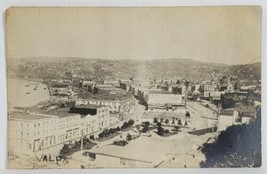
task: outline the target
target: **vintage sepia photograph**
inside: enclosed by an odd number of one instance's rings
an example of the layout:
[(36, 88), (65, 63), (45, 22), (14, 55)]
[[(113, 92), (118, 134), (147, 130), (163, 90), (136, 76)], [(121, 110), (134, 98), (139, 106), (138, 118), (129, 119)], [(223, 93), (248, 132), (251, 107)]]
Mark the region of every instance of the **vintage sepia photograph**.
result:
[(261, 132), (261, 66), (262, 10), (260, 6), (179, 6), (175, 7), (11, 7), (6, 10), (5, 15), (8, 109), (8, 169), (83, 169), (106, 168), (227, 168), (260, 167), (262, 163)]

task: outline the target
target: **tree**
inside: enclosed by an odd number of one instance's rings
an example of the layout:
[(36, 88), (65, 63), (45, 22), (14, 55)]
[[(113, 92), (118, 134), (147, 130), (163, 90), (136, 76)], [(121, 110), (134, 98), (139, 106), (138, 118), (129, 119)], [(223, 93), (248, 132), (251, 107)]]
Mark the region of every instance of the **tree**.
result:
[(128, 133), (127, 137), (126, 138), (127, 141), (131, 141), (132, 139), (132, 135)]
[(99, 138), (103, 138), (104, 137), (103, 133), (99, 133), (98, 136)]
[(110, 128), (109, 130), (109, 134), (114, 134), (115, 133), (115, 129), (114, 128)]
[(164, 123), (167, 124), (169, 124), (169, 120), (167, 118)]
[(178, 125), (182, 126), (180, 125), (182, 125), (180, 118), (178, 121)]
[(160, 125), (158, 128), (158, 135), (163, 135), (164, 134), (164, 130)]
[(161, 123), (159, 121), (157, 124), (158, 127), (161, 127)]
[(125, 129), (129, 126), (128, 122), (124, 122), (122, 126), (121, 125), (121, 129)]
[(156, 118), (154, 118), (153, 123), (158, 123), (158, 119)]
[(206, 160), (200, 163), (200, 167), (260, 167), (261, 165), (261, 109), (257, 110), (257, 115), (256, 119), (248, 124), (237, 125), (229, 126), (226, 130), (221, 132), (217, 140), (213, 143), (203, 145), (202, 151), (205, 156)]
[(160, 123), (164, 122), (163, 121), (163, 118), (160, 118)]
[(91, 135), (89, 138), (89, 139), (94, 140), (95, 140), (94, 135)]
[(60, 154), (64, 155), (65, 154), (69, 153), (71, 150), (71, 149), (68, 144), (64, 144), (62, 149), (60, 150)]
[(128, 142), (124, 140), (120, 140), (118, 141), (114, 141), (113, 144), (119, 146), (124, 146), (128, 144)]
[(148, 127), (144, 126), (146, 127), (141, 127), (143, 128), (139, 131), (143, 132), (147, 132), (148, 131)]
[(189, 117), (190, 119), (190, 114), (187, 110), (186, 112), (186, 117)]
[(110, 133), (108, 129), (104, 129), (103, 134), (104, 138), (105, 137), (109, 136)]
[(115, 132), (116, 130), (117, 132), (121, 130), (122, 129), (118, 126), (119, 127), (115, 128)]
[(178, 126), (176, 126), (174, 127), (175, 131), (178, 131), (180, 127)]
[(98, 88), (96, 87), (94, 87), (93, 92), (93, 94), (97, 94), (98, 92)]
[(188, 125), (187, 121), (185, 121), (185, 125), (183, 126), (187, 126)]
[(134, 120), (132, 119), (131, 118), (128, 122), (129, 127), (130, 126), (134, 124)]
[(145, 127), (149, 127), (150, 126), (150, 122), (148, 121), (144, 122), (143, 123), (144, 128)]

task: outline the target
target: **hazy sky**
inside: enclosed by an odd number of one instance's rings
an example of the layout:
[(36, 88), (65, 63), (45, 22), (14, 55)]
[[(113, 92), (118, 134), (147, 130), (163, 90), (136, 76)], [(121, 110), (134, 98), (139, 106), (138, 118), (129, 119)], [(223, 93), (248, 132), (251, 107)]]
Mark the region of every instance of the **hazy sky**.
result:
[(261, 56), (261, 9), (258, 7), (180, 7), (176, 8), (172, 7), (166, 8), (15, 8), (9, 9), (6, 15), (7, 29), (6, 27), (7, 39), (7, 53), (9, 58), (36, 57), (80, 57), (114, 59), (154, 59), (177, 58), (186, 58), (203, 61), (233, 64), (243, 64)]

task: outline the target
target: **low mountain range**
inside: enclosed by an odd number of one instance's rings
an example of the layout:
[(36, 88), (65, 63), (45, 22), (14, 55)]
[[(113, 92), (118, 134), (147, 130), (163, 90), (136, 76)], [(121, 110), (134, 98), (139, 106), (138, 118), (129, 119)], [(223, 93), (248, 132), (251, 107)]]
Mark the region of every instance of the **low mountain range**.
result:
[(187, 79), (191, 81), (200, 81), (214, 79), (223, 76), (234, 75), (242, 79), (250, 79), (259, 80), (261, 77), (261, 63), (259, 62), (250, 64), (238, 65), (232, 65), (212, 63), (202, 62), (189, 59), (181, 59), (177, 58), (167, 59), (145, 60), (135, 60), (121, 59), (115, 60), (92, 58), (61, 57), (60, 57), (33, 57), (35, 58), (30, 58), (8, 59), (8, 76), (14, 76), (36, 78), (54, 78), (65, 77), (71, 75), (83, 76), (84, 78), (95, 77), (120, 77), (161, 78)]

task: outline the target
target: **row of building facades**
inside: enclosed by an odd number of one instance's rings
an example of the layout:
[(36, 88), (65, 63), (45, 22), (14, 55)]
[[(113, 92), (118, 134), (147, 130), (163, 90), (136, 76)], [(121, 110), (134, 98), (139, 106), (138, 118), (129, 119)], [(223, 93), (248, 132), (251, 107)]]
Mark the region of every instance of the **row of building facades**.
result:
[[(198, 104), (186, 103), (189, 94), (199, 96), (205, 99), (220, 100), (222, 95), (226, 93), (233, 93), (241, 90), (236, 79), (233, 83), (229, 77), (224, 85), (219, 86), (213, 82), (196, 83), (184, 81), (159, 81), (155, 80), (152, 82), (133, 80), (112, 80), (102, 84), (98, 84), (92, 81), (85, 81), (79, 82), (81, 88), (92, 93), (96, 93), (89, 96), (80, 96), (75, 99), (76, 106), (68, 108), (51, 110), (50, 111), (34, 112), (22, 111), (9, 113), (9, 147), (11, 152), (18, 153), (23, 153), (27, 154), (60, 144), (78, 139), (84, 136), (96, 134), (100, 131), (113, 125), (123, 120), (133, 114), (135, 106), (135, 96), (142, 104), (146, 105), (148, 110), (161, 110), (173, 112), (178, 112), (185, 117), (186, 111), (194, 112), (192, 108), (202, 113), (203, 117), (209, 117), (217, 120), (217, 126), (219, 131), (225, 130), (230, 125), (242, 123), (247, 123), (253, 119), (251, 112), (248, 114), (231, 109), (227, 109), (218, 111)], [(71, 90), (71, 86), (54, 85), (51, 90), (55, 91), (66, 90)], [(71, 85), (71, 80), (67, 82)], [(226, 89), (221, 90), (222, 87)]]

